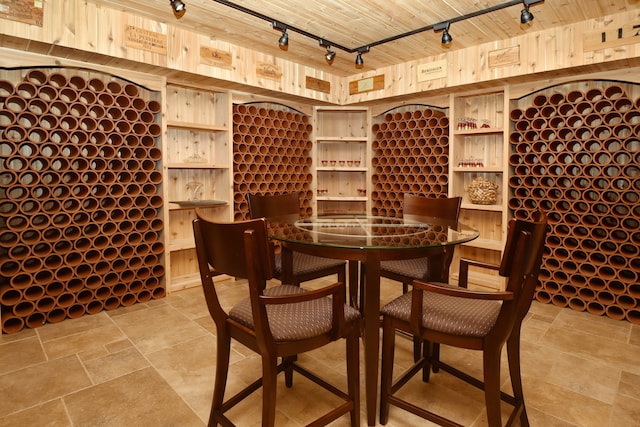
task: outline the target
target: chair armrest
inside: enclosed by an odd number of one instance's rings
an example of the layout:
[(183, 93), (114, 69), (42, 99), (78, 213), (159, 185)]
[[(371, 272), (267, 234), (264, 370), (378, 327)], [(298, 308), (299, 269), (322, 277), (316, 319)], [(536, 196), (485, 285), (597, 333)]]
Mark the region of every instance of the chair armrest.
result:
[(276, 296), (269, 296), (261, 295), (259, 298), (262, 304), (290, 304), (309, 301), (330, 296), (336, 296), (346, 288), (343, 283), (338, 282), (331, 285), (315, 290), (309, 290), (305, 292), (293, 294)]
[(463, 288), (468, 288), (468, 276), (469, 266), (478, 267), (493, 270), (499, 270), (499, 266), (494, 264), (489, 263), (465, 258), (461, 258), (459, 263), (460, 267), (459, 272), (458, 285)]
[(432, 292), (457, 297), (472, 299), (497, 300), (513, 300), (514, 296), (513, 292), (498, 292), (476, 291), (444, 284), (439, 284), (424, 282), (416, 280), (413, 283), (414, 290), (417, 290), (419, 294), (423, 291)]

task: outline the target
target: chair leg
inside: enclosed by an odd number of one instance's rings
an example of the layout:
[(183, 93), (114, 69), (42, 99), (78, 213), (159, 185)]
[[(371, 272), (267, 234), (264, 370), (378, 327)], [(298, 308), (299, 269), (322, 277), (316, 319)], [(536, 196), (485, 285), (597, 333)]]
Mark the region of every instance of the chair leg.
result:
[(409, 287), (408, 283), (404, 283), (402, 284), (403, 294), (408, 292)]
[(283, 362), (285, 367), (284, 371), (285, 375), (285, 385), (287, 388), (291, 388), (293, 383), (293, 363), (297, 360), (297, 356), (295, 355), (291, 356), (283, 357)]
[(395, 344), (395, 332), (390, 319), (384, 318), (383, 323), (382, 356), (381, 371), (380, 404), (380, 423), (384, 425), (388, 422), (389, 412), (390, 407), (389, 400), (389, 396), (391, 392), (393, 371)]
[(228, 375), (230, 355), (230, 338), (226, 331), (222, 331), (218, 327), (217, 334), (217, 344), (216, 367), (214, 387), (214, 391), (210, 416), (208, 423), (208, 427), (213, 427), (217, 426), (216, 416), (216, 412), (222, 408)]
[(495, 347), (485, 349), (483, 353), (483, 362), (485, 393), (485, 400), (489, 427), (499, 427), (502, 425), (501, 418), (500, 372), (500, 361), (501, 349), (499, 345), (496, 349)]
[(356, 427), (360, 425), (360, 399), (359, 350), (359, 335), (356, 330), (347, 336), (346, 341), (346, 348), (348, 391), (348, 394), (355, 404), (350, 414), (351, 426)]
[(437, 343), (433, 343), (425, 339), (422, 343), (422, 354), (424, 358), (424, 363), (422, 371), (422, 377), (423, 382), (429, 382), (430, 378), (430, 374), (432, 366), (432, 358), (433, 350), (434, 346), (438, 345)]
[(440, 344), (438, 343), (433, 343), (431, 349), (431, 357), (430, 361), (431, 365), (431, 368), (434, 373), (438, 373), (439, 372), (440, 350)]
[(263, 355), (262, 358), (263, 383), (262, 414), (262, 427), (274, 427), (275, 423), (276, 407), (277, 377), (277, 357), (269, 355)]
[(413, 348), (414, 362), (418, 361), (422, 355), (422, 340), (417, 336), (413, 336)]
[(522, 404), (522, 409), (520, 415), (520, 423), (521, 427), (528, 427), (529, 425), (524, 398), (521, 375), (520, 362), (520, 328), (516, 325), (507, 341), (507, 351), (510, 375), (513, 392), (517, 403)]

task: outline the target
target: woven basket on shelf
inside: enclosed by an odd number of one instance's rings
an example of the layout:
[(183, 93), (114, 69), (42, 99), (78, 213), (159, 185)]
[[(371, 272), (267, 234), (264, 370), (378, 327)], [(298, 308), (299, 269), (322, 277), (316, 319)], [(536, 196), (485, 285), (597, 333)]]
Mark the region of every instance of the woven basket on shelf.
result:
[(474, 204), (480, 204), (484, 205), (495, 204), (497, 201), (497, 195), (498, 185), (482, 177), (476, 177), (467, 188), (470, 200)]

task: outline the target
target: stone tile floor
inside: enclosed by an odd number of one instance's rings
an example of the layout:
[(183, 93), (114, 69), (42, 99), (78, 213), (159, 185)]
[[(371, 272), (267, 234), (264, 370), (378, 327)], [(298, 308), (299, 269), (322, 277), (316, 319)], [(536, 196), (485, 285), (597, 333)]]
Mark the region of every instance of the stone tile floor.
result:
[[(200, 287), (174, 293), (164, 299), (101, 313), (0, 337), (0, 426), (204, 426), (208, 417), (213, 386), (215, 353), (215, 328), (209, 317)], [(526, 400), (531, 426), (561, 426), (640, 426), (640, 326), (534, 302), (523, 327), (522, 364)], [(466, 426), (486, 426), (482, 393), (445, 373), (434, 374), (430, 383), (412, 382), (403, 389), (419, 405), (428, 406)], [(333, 404), (332, 398), (300, 376), (295, 376), (293, 389), (278, 388), (277, 426), (303, 426)], [(300, 356), (302, 362), (321, 371), (337, 385), (344, 384), (344, 346), (340, 343)], [(233, 345), (228, 390), (234, 392), (260, 374), (260, 359), (242, 346)], [(231, 412), (230, 416), (238, 426), (260, 426), (260, 391), (259, 391)], [(478, 352), (442, 348), (442, 358), (476, 375), (481, 375), (481, 358)], [(422, 426), (430, 424), (392, 406), (388, 426)], [(412, 358), (410, 340), (397, 339), (397, 372), (408, 366)], [(240, 286), (228, 281), (219, 284), (222, 293), (232, 301), (241, 297)], [(400, 285), (383, 280), (383, 300), (392, 298)], [(505, 357), (503, 365), (504, 390), (509, 389)], [(336, 426), (349, 426), (346, 416), (332, 424)], [(362, 425), (366, 424), (363, 405)], [(509, 407), (504, 405), (505, 421)]]

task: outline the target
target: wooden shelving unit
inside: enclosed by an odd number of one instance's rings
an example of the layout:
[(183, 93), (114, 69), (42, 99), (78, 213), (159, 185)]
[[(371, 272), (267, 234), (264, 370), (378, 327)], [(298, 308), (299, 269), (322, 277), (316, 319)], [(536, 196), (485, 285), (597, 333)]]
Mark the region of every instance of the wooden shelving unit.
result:
[(166, 86), (166, 103), (165, 174), (166, 180), (165, 195), (168, 223), (168, 291), (174, 291), (200, 284), (192, 226), (196, 207), (204, 209), (209, 217), (223, 221), (233, 220), (232, 199), (231, 105), (230, 94), (224, 91), (206, 90), (170, 83)]
[(371, 212), (370, 199), (371, 190), (370, 186), (371, 178), (369, 164), (371, 156), (370, 151), (370, 114), (368, 108), (316, 107), (314, 111), (314, 144), (312, 152), (314, 180), (313, 189), (315, 196), (315, 211), (318, 215), (345, 214), (365, 214)]
[[(506, 226), (508, 219), (507, 199), (508, 181), (507, 159), (508, 155), (508, 141), (504, 130), (508, 128), (508, 88), (489, 93), (454, 94), (450, 96), (450, 166), (449, 197), (462, 196), (460, 221), (480, 231), (479, 238), (462, 246), (456, 253), (456, 258), (467, 256), (496, 263), (500, 261), (506, 235)], [(472, 203), (469, 194), (469, 186), (478, 177), (497, 185), (497, 197), (494, 203), (488, 204)], [(486, 288), (500, 288), (504, 284), (495, 275), (471, 271), (470, 282), (475, 286)], [(451, 272), (453, 281), (457, 280), (457, 258), (452, 264)]]

